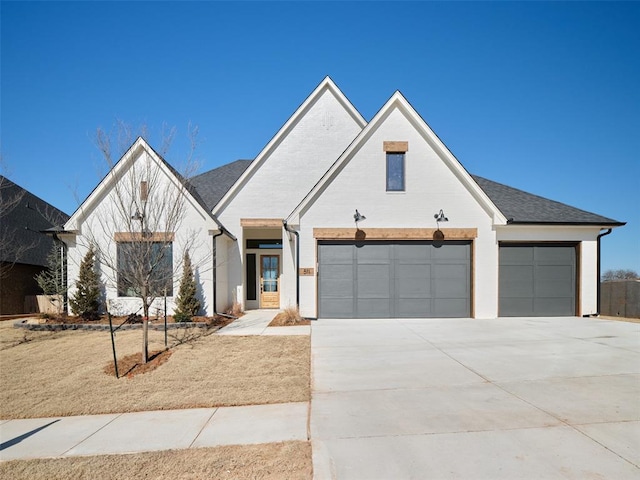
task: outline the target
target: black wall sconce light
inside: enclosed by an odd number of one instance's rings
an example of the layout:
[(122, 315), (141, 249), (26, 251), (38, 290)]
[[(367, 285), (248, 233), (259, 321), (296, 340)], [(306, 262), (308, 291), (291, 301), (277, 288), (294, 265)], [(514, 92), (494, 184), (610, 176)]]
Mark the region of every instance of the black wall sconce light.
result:
[(436, 221), (438, 229), (439, 229), (439, 223), (442, 222), (447, 222), (449, 221), (447, 217), (444, 214), (442, 209), (440, 209), (440, 211), (434, 215), (434, 218)]

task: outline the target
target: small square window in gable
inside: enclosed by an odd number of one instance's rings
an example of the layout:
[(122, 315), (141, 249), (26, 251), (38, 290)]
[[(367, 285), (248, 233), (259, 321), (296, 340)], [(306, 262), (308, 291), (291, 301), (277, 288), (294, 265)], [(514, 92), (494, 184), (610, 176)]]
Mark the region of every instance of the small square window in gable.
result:
[(383, 148), (386, 154), (386, 190), (392, 192), (400, 192), (405, 191), (405, 154), (408, 150), (408, 142), (404, 141), (384, 141)]

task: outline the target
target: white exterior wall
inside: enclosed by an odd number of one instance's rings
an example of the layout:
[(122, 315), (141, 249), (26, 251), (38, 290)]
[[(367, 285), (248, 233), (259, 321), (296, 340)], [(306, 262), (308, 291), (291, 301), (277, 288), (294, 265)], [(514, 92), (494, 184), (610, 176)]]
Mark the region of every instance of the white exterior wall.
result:
[(228, 280), (229, 276), (229, 251), (235, 246), (236, 242), (232, 240), (226, 234), (216, 238), (216, 253), (215, 257), (216, 273), (216, 299), (215, 312), (225, 312), (231, 305), (228, 299), (232, 296), (229, 290), (229, 284)]
[(597, 290), (598, 286), (597, 263), (597, 237), (600, 232), (600, 227), (576, 226), (530, 226), (510, 225), (497, 228), (497, 241), (522, 242), (580, 242), (580, 253), (577, 259), (579, 275), (579, 304), (580, 308), (579, 315), (589, 315), (597, 312)]
[(282, 270), (288, 274), (283, 275), (283, 281), (281, 293), (281, 308), (284, 308), (296, 305), (296, 238), (293, 233), (287, 232), (283, 229)]
[[(473, 310), (476, 318), (491, 318), (497, 315), (497, 271), (498, 253), (495, 233), (492, 227), (492, 218), (478, 203), (456, 175), (445, 163), (397, 107), (371, 135), (309, 208), (300, 217), (301, 256), (300, 267), (312, 267), (317, 270), (317, 250), (313, 227), (350, 228), (355, 227), (353, 216), (356, 209), (367, 218), (358, 225), (366, 232), (367, 228), (436, 228), (434, 216), (441, 208), (449, 219), (441, 228), (477, 228), (478, 236), (474, 242), (473, 262), (475, 263), (473, 283), (475, 300)], [(383, 150), (383, 141), (408, 141), (408, 151), (405, 156), (405, 192), (386, 192), (386, 154)], [(314, 318), (317, 314), (316, 281), (315, 277), (301, 277), (301, 314)]]
[[(173, 255), (174, 283), (172, 296), (168, 298), (168, 311), (172, 313), (181, 278), (183, 253), (188, 247), (194, 271), (198, 294), (205, 315), (213, 315), (212, 235), (209, 231), (217, 228), (216, 224), (201, 206), (189, 195), (185, 194), (172, 174), (167, 174), (166, 167), (160, 165), (143, 149), (139, 149), (133, 159), (119, 171), (121, 184), (126, 185), (130, 178), (134, 178), (136, 194), (138, 181), (144, 179), (148, 172), (147, 168), (161, 168), (162, 173), (157, 177), (150, 192), (148, 203), (152, 203), (157, 195), (167, 198), (184, 198), (184, 212), (179, 223), (174, 230)], [(110, 185), (102, 184), (97, 190), (89, 205), (84, 205), (74, 228), (78, 233), (74, 239), (68, 239), (68, 276), (70, 288), (69, 294), (73, 295), (81, 261), (87, 251), (89, 244), (95, 242), (113, 264), (117, 256), (117, 244), (114, 239), (115, 232), (127, 232), (127, 225), (118, 225), (118, 219), (122, 217), (115, 205), (117, 197)], [(141, 303), (139, 299), (128, 297), (117, 297), (117, 273), (106, 265), (109, 261), (102, 261), (98, 257), (101, 277), (105, 290), (106, 299), (111, 301), (111, 310), (124, 314), (135, 312), (140, 308)], [(155, 314), (155, 308), (163, 307), (163, 299), (156, 299), (150, 312)], [(165, 220), (160, 219), (150, 224), (150, 227), (166, 225)], [(129, 194), (132, 189), (126, 186), (123, 191)], [(135, 213), (135, 207), (132, 208), (131, 216)]]
[[(216, 212), (219, 220), (237, 239), (236, 245), (228, 250), (228, 280), (227, 303), (234, 302), (234, 292), (244, 284), (244, 244), (246, 236), (240, 224), (241, 218), (286, 218), (361, 130), (360, 126), (330, 89), (325, 88), (275, 147), (265, 156), (257, 169), (229, 202)], [(295, 267), (291, 260), (291, 246), (287, 235), (283, 237), (283, 249), (280, 306), (295, 305)], [(219, 299), (224, 293), (218, 290)]]

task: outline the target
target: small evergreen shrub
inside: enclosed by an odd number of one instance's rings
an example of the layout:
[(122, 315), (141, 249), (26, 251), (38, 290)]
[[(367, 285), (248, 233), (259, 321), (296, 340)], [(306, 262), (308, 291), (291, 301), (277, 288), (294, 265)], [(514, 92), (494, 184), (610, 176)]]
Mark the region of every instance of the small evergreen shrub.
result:
[(193, 319), (190, 315), (180, 312), (176, 312), (173, 316), (175, 322), (181, 323), (184, 322), (189, 322)]
[(177, 322), (189, 322), (193, 316), (197, 315), (201, 307), (200, 303), (196, 296), (196, 283), (190, 258), (188, 252), (185, 252), (183, 263), (183, 270), (178, 295), (176, 299), (176, 308), (174, 314), (174, 320)]
[(80, 316), (86, 320), (95, 320), (99, 318), (100, 298), (100, 284), (99, 277), (95, 267), (95, 252), (91, 247), (80, 264), (79, 276), (76, 285), (77, 289), (75, 293), (69, 300), (70, 305), (73, 313)]

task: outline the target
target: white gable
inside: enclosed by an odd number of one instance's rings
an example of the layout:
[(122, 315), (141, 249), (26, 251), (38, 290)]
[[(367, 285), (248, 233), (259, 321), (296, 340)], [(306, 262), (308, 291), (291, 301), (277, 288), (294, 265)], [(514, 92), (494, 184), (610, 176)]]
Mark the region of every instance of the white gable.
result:
[[(65, 226), (66, 233), (63, 238), (68, 248), (68, 277), (72, 295), (79, 273), (79, 266), (90, 245), (96, 247), (101, 278), (112, 309), (117, 304), (125, 313), (136, 312), (139, 307), (139, 299), (118, 295), (117, 280), (118, 245), (141, 231), (143, 218), (146, 232), (150, 238), (159, 238), (170, 243), (172, 248), (173, 294), (177, 294), (182, 258), (185, 251), (189, 252), (194, 270), (202, 289), (204, 312), (209, 315), (213, 313), (212, 303), (208, 295), (213, 289), (212, 248), (211, 235), (220, 231), (219, 225), (208, 210), (187, 190), (182, 178), (140, 137), (83, 203)], [(169, 298), (169, 308), (171, 312), (173, 298)]]
[[(212, 228), (217, 228), (217, 224), (211, 215), (182, 185), (182, 181), (148, 144), (143, 138), (139, 137), (73, 214), (64, 226), (66, 231), (77, 231), (81, 229), (82, 223), (98, 209), (109, 208), (108, 204), (109, 198), (113, 194), (113, 190), (118, 182), (125, 182), (132, 178), (131, 173), (133, 168), (139, 171), (146, 169), (157, 173), (162, 178), (159, 182), (166, 186), (162, 188), (172, 188), (181, 191), (186, 197), (186, 201), (191, 207), (202, 222), (209, 223)], [(133, 176), (142, 178), (141, 174)]]
[(213, 211), (228, 228), (233, 228), (237, 219), (243, 217), (266, 218), (283, 218), (295, 207), (361, 130), (365, 122), (331, 80), (327, 77), (258, 156), (244, 174)]
[[(456, 213), (460, 219), (469, 215), (471, 204), (474, 210), (483, 211), (497, 223), (504, 224), (506, 219), (441, 141), (409, 104), (400, 93), (396, 92), (386, 104), (299, 205), (293, 211), (288, 218), (292, 224), (298, 224), (302, 216), (318, 202), (348, 208), (354, 211), (359, 205), (373, 205), (384, 212), (384, 217), (391, 216), (398, 225), (416, 226), (415, 209), (439, 209), (424, 217), (428, 227), (433, 227), (433, 213), (464, 198), (468, 200)], [(386, 157), (382, 147), (385, 141), (408, 141), (408, 150), (406, 154), (406, 188), (404, 192), (386, 192)], [(402, 211), (413, 213), (402, 220)], [(330, 199), (320, 202), (320, 196)]]

